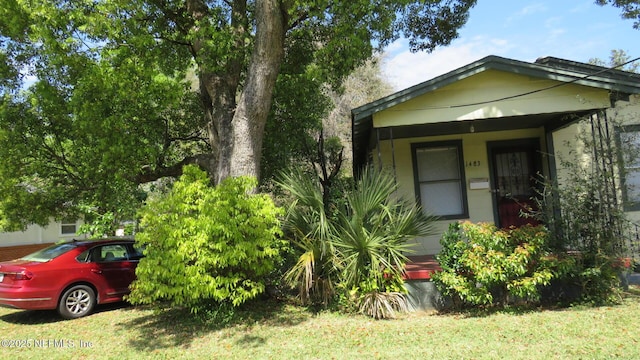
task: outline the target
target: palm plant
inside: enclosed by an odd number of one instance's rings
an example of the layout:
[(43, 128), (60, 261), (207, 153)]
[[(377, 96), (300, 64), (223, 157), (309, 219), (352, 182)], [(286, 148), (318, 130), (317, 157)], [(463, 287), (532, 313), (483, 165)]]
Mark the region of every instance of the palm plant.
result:
[(346, 192), (344, 204), (326, 206), (321, 187), (317, 178), (309, 175), (298, 169), (281, 175), (279, 185), (293, 197), (285, 223), (285, 229), (301, 252), (297, 262), (285, 275), (285, 279), (289, 284), (298, 288), (301, 299), (305, 302), (319, 298), (325, 305), (334, 293), (337, 285), (352, 297), (348, 296), (362, 312), (377, 318), (392, 316), (394, 311), (406, 309), (406, 300), (403, 293), (402, 276), (407, 259), (405, 253), (410, 250), (407, 241), (413, 238), (430, 234), (433, 218), (424, 214), (414, 202), (406, 201), (398, 196), (395, 178), (387, 172), (371, 169), (364, 169), (353, 190)]
[(332, 238), (332, 244), (335, 249), (337, 262), (341, 275), (342, 285), (356, 295), (356, 302), (362, 312), (377, 318), (393, 316), (393, 310), (406, 310), (406, 302), (403, 295), (402, 276), (407, 259), (405, 255), (410, 249), (407, 241), (416, 237), (428, 235), (432, 231), (433, 218), (427, 215), (413, 202), (406, 201), (397, 194), (397, 185), (394, 178), (390, 173), (369, 168), (364, 170), (356, 184), (355, 190), (348, 194), (345, 208), (338, 212), (337, 221)]
[(301, 253), (296, 263), (285, 275), (285, 281), (292, 286), (298, 288), (301, 300), (305, 303), (319, 300), (326, 305), (334, 293), (332, 278), (336, 272), (333, 263), (333, 250), (330, 239), (332, 231), (330, 222), (325, 211), (322, 189), (317, 177), (309, 175), (299, 168), (295, 168), (291, 171), (281, 174), (278, 184), (294, 199), (287, 210), (287, 216), (284, 222), (284, 229)]

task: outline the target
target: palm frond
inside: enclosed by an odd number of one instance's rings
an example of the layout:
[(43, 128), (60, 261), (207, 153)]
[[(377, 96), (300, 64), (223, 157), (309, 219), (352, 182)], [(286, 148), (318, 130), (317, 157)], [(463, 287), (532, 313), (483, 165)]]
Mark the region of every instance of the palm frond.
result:
[(289, 286), (298, 288), (298, 292), (302, 302), (307, 303), (310, 298), (314, 281), (314, 277), (315, 259), (312, 251), (307, 251), (299, 256), (298, 260), (294, 266), (290, 270), (285, 273), (284, 278), (285, 281)]
[(333, 293), (334, 281), (339, 281), (342, 289), (357, 289), (362, 311), (379, 318), (392, 316), (393, 312), (407, 308), (402, 294), (388, 290), (402, 285), (401, 276), (407, 259), (405, 254), (410, 250), (408, 240), (429, 234), (432, 227), (433, 218), (425, 215), (414, 202), (403, 200), (397, 193), (395, 178), (388, 172), (366, 169), (356, 183), (355, 189), (347, 193), (344, 206), (336, 208), (330, 220), (326, 213), (320, 185), (316, 179), (297, 170), (284, 174), (279, 184), (296, 199), (289, 209), (285, 223), (287, 232), (293, 236), (292, 240), (302, 252), (297, 264), (287, 273), (286, 280), (299, 288), (301, 300), (306, 301), (313, 297), (321, 298), (324, 303)]
[(364, 314), (372, 317), (376, 319), (382, 319), (395, 318), (397, 312), (408, 312), (409, 308), (408, 302), (406, 297), (404, 294), (396, 292), (379, 292), (375, 291), (364, 294), (360, 300), (359, 311)]
[(299, 169), (294, 169), (286, 173), (282, 173), (278, 182), (279, 186), (291, 196), (293, 200), (287, 210), (284, 226), (285, 233), (289, 235), (291, 241), (302, 253), (299, 257), (297, 262), (285, 275), (285, 280), (290, 286), (298, 288), (299, 294), (303, 303), (311, 302), (316, 298), (320, 299), (323, 303), (327, 303), (329, 298), (333, 296), (333, 282), (332, 275), (335, 271), (333, 248), (330, 239), (333, 232), (332, 225), (326, 214), (320, 185), (316, 178), (305, 173)]
[(338, 223), (335, 228), (336, 232), (332, 242), (340, 259), (343, 277), (348, 286), (356, 286), (363, 278), (372, 276), (372, 272), (381, 274), (383, 270), (398, 273), (402, 272), (403, 266), (407, 259), (405, 255), (410, 249), (407, 241), (418, 236), (424, 236), (430, 233), (433, 219), (423, 214), (419, 207), (397, 196), (395, 180), (391, 174), (370, 169), (363, 172), (362, 178), (358, 180), (356, 190), (347, 197), (348, 211), (338, 214)]
[(355, 217), (362, 218), (373, 212), (379, 211), (380, 204), (386, 204), (397, 189), (394, 177), (387, 172), (377, 171), (372, 168), (366, 168), (362, 173), (356, 184), (356, 190), (350, 193), (348, 197), (349, 208)]

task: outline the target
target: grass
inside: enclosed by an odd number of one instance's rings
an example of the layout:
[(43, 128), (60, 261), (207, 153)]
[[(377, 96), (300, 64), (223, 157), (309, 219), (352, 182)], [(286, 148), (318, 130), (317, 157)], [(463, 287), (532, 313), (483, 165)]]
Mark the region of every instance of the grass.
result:
[[(635, 288), (621, 305), (595, 308), (587, 307), (534, 311), (510, 310), (491, 313), (461, 314), (412, 313), (395, 320), (376, 321), (362, 316), (345, 315), (328, 312), (315, 313), (285, 304), (265, 303), (248, 310), (241, 310), (223, 324), (195, 319), (181, 309), (155, 312), (151, 309), (120, 305), (101, 306), (92, 316), (70, 321), (61, 321), (55, 312), (40, 312), (0, 309), (1, 348), (0, 358), (29, 359), (332, 359), (405, 359), (424, 358), (447, 359), (579, 359), (640, 358), (640, 289)], [(9, 347), (13, 340), (22, 341), (23, 347)]]

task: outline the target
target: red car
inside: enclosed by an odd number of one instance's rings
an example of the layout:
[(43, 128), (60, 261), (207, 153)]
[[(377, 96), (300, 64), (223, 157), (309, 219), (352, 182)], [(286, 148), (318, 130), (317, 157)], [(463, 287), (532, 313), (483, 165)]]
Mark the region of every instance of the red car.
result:
[(135, 248), (133, 240), (121, 239), (99, 239), (67, 242), (53, 245), (19, 259), (0, 263), (0, 306), (30, 310), (49, 309), (56, 309), (62, 317), (69, 319), (77, 318), (90, 314), (96, 304), (101, 304), (122, 301), (124, 295), (129, 293), (129, 286), (135, 278), (135, 269), (142, 255), (142, 250)]

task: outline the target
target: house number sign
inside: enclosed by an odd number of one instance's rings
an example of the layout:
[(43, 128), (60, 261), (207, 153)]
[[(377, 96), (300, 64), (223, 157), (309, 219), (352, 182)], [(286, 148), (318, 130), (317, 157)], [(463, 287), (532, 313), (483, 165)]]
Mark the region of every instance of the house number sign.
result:
[(466, 161), (466, 167), (479, 167), (481, 166), (481, 162), (479, 160), (475, 160), (473, 161)]

